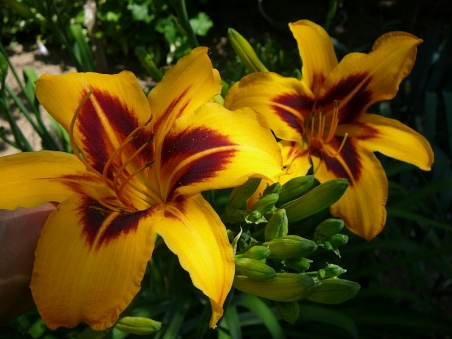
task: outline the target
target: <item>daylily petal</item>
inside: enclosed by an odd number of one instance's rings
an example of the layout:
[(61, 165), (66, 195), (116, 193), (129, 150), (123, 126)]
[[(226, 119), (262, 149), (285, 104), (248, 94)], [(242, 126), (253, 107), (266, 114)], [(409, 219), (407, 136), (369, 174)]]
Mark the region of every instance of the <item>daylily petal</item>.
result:
[(283, 171), (280, 151), (267, 123), (262, 116), (250, 109), (246, 108), (232, 112), (217, 104), (210, 103), (178, 119), (174, 126), (166, 136), (162, 146), (160, 179), (162, 196), (171, 199), (175, 196), (196, 194), (207, 190), (238, 186), (242, 184), (250, 177), (257, 176), (269, 179), (274, 182), (278, 180)]
[(293, 178), (305, 175), (311, 167), (309, 152), (306, 144), (306, 149), (303, 149), (303, 146), (297, 143), (283, 140), (278, 142), (280, 147), (284, 165), (287, 166), (287, 174), (282, 176), (279, 183), (283, 184)]
[[(286, 167), (286, 171), (280, 178), (279, 182), (282, 185), (293, 178), (305, 175), (311, 167), (309, 152), (307, 149), (302, 149), (303, 146), (295, 142), (282, 140), (278, 142), (282, 154), (284, 167)], [(248, 199), (246, 204), (249, 210), (251, 209), (261, 196), (261, 195), (265, 188), (272, 184), (273, 182), (266, 180), (262, 180), (259, 186), (250, 198)]]
[(373, 114), (363, 114), (355, 124), (345, 125), (339, 125), (337, 129), (337, 135), (345, 135), (346, 132), (351, 137), (355, 137), (361, 140), (360, 145), (371, 151), (377, 151), (382, 153), (387, 156), (415, 165), (424, 170), (430, 170), (434, 159), (433, 151), (428, 141), (422, 135), (400, 122), (396, 120)]
[[(62, 75), (43, 75), (36, 83), (36, 91), (38, 99), (52, 116), (71, 134), (70, 127), (75, 113), (79, 110), (74, 127), (73, 136), (76, 146), (80, 148), (87, 162), (97, 171), (102, 173), (105, 164), (116, 148), (123, 143), (127, 136), (139, 126), (143, 125), (151, 118), (151, 112), (144, 93), (135, 76), (130, 72), (125, 71), (115, 75), (109, 75), (93, 73), (73, 73)], [(124, 156), (129, 156), (149, 138), (151, 134), (149, 131), (138, 133), (137, 137), (130, 142), (132, 147), (124, 149)], [(152, 150), (148, 150), (149, 156), (152, 160)], [(94, 92), (89, 95), (90, 89)], [(111, 178), (111, 171), (108, 176)], [(81, 103), (87, 98), (86, 102)]]
[(108, 211), (92, 199), (74, 195), (59, 205), (55, 211), (51, 213), (44, 226), (36, 252), (36, 256), (31, 285), (33, 296), (41, 316), (49, 328), (54, 329), (60, 326), (73, 327), (82, 321), (88, 323), (93, 329), (100, 330), (113, 326), (120, 314), (129, 304), (140, 289), (140, 284), (144, 274), (147, 262), (151, 257), (154, 246), (155, 235), (150, 224), (160, 221), (162, 216), (161, 204), (154, 208), (129, 215)]
[(149, 93), (148, 98), (149, 104), (152, 109), (154, 130), (156, 131), (156, 144), (159, 148), (164, 137), (173, 125), (175, 120), (184, 114), (193, 111), (205, 103), (209, 102), (213, 102), (214, 96), (221, 93), (221, 80), (218, 71), (212, 68), (212, 64), (207, 54), (208, 50), (205, 46), (193, 49), (190, 54), (180, 59), (175, 66), (168, 70), (160, 83)]
[[(376, 156), (371, 152), (362, 147), (359, 140), (348, 138), (340, 154), (335, 157), (329, 156), (326, 152), (333, 154), (337, 148), (333, 148), (326, 144), (321, 151), (314, 151), (311, 153), (313, 164), (315, 177), (322, 183), (337, 178), (346, 178), (349, 182), (349, 186), (345, 193), (338, 202), (332, 205), (330, 209), (332, 214), (343, 219), (348, 229), (354, 233), (368, 240), (374, 238), (384, 227), (386, 219), (386, 214), (385, 205), (387, 200), (388, 182), (384, 170)], [(340, 140), (335, 141), (336, 146), (340, 144)]]
[(240, 82), (234, 84), (229, 90), (224, 103), (225, 107), (231, 110), (235, 110), (244, 107), (251, 107), (265, 116), (276, 136), (281, 139), (293, 141), (301, 141), (301, 135), (304, 133), (303, 128), (303, 121), (306, 116), (310, 115), (314, 101), (314, 96), (308, 87), (298, 80), (294, 78), (287, 78), (275, 73), (267, 72), (263, 73), (252, 73), (242, 78)]
[(422, 40), (406, 32), (393, 32), (382, 35), (375, 43), (372, 50), (369, 54), (359, 53), (351, 53), (346, 55), (335, 69), (330, 73), (322, 86), (316, 105), (326, 111), (334, 110), (334, 100), (340, 101), (339, 114), (339, 121), (343, 124), (352, 123), (372, 104), (379, 101), (392, 99), (396, 95), (400, 82), (411, 72), (416, 56), (417, 47)]
[(0, 182), (0, 204), (1, 208), (10, 209), (15, 209), (19, 207), (31, 207), (39, 205), (47, 201), (61, 202), (73, 194), (83, 192), (95, 198), (98, 198), (109, 195), (103, 183), (94, 173), (87, 172), (85, 166), (73, 155), (61, 152), (47, 151), (40, 151), (38, 152), (21, 153), (10, 156), (0, 157), (0, 176), (2, 179)]
[(331, 38), (325, 30), (320, 26), (308, 20), (301, 20), (294, 23), (290, 23), (289, 27), (297, 41), (298, 47), (302, 61), (302, 80), (311, 91), (317, 96), (323, 83), (329, 74), (338, 63)]
[(155, 230), (165, 241), (170, 250), (178, 256), (181, 266), (188, 271), (194, 285), (210, 298), (213, 313), (210, 322), (210, 327), (214, 327), (223, 314), (222, 306), (232, 285), (235, 268), (232, 248), (228, 241), (226, 230), (218, 216), (209, 204), (198, 194), (188, 199), (175, 202), (165, 206), (165, 218), (163, 222), (156, 224)]

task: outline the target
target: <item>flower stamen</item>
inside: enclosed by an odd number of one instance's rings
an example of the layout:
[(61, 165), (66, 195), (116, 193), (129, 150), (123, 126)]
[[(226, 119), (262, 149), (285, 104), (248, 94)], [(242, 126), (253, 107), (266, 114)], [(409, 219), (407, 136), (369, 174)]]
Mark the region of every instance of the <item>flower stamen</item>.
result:
[(339, 117), (338, 119), (339, 111), (339, 106), (340, 102), (336, 100), (334, 102), (334, 107), (332, 119), (331, 123), (329, 127), (329, 132), (325, 140), (326, 143), (330, 142), (334, 136), (339, 122)]
[(129, 175), (121, 185), (117, 191), (118, 198), (125, 204), (126, 204), (122, 195), (122, 192), (124, 188), (130, 181), (134, 176), (141, 172), (145, 169), (150, 166), (154, 163), (154, 160), (148, 162), (131, 174)]
[(336, 152), (333, 154), (329, 156), (336, 158), (334, 157), (337, 157), (339, 155), (343, 148), (348, 137), (348, 133), (345, 133), (345, 135), (342, 141), (340, 146)]

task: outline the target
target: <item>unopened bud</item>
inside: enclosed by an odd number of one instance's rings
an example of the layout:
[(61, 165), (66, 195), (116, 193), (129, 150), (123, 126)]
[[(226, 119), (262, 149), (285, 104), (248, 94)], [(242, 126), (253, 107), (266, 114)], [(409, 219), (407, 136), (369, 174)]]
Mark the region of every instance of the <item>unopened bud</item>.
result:
[(290, 302), (303, 299), (310, 295), (315, 288), (315, 283), (313, 279), (304, 274), (286, 273), (277, 273), (274, 278), (264, 281), (252, 281), (251, 279), (241, 276), (234, 276), (233, 287), (241, 291), (275, 301), (286, 302)]
[(307, 175), (293, 178), (284, 184), (281, 189), (280, 197), (278, 202), (278, 206), (282, 205), (295, 199), (299, 197), (310, 189), (314, 182), (314, 175)]
[(115, 327), (121, 331), (133, 334), (142, 335), (148, 335), (160, 330), (162, 325), (161, 322), (156, 321), (148, 318), (142, 317), (133, 317), (127, 316), (119, 319)]
[(347, 235), (341, 234), (336, 234), (327, 239), (333, 246), (340, 246), (348, 243), (349, 238)]
[(261, 178), (250, 178), (242, 185), (234, 188), (230, 195), (229, 194), (227, 206), (225, 211), (227, 215), (232, 215), (240, 208), (245, 205), (247, 200), (256, 190), (261, 182)]
[(267, 68), (264, 66), (247, 40), (235, 30), (229, 27), (228, 32), (228, 37), (230, 41), (233, 48), (241, 61), (250, 72), (268, 72)]
[(316, 302), (328, 304), (338, 304), (346, 301), (354, 297), (358, 292), (360, 288), (360, 285), (354, 282), (346, 280), (335, 278), (331, 278), (329, 279), (322, 280), (317, 283), (315, 291), (307, 297), (307, 299)]
[(283, 237), (266, 242), (263, 243), (263, 246), (267, 246), (270, 250), (270, 256), (267, 258), (274, 259), (289, 259), (300, 258), (305, 257), (314, 252), (317, 248), (317, 244), (313, 241), (294, 235), (289, 235)]
[(274, 269), (261, 261), (253, 259), (247, 258), (240, 258), (235, 260), (235, 270), (237, 275), (244, 276), (254, 281), (264, 281), (275, 277), (276, 273)]
[(293, 222), (304, 219), (327, 208), (336, 202), (344, 193), (348, 186), (348, 181), (345, 179), (335, 179), (326, 182), (316, 187), (304, 195), (297, 199), (282, 205), (281, 207), (286, 209), (287, 216), (290, 222)]
[(312, 260), (306, 258), (302, 258), (300, 259), (288, 259), (284, 261), (284, 265), (287, 267), (298, 271), (301, 272), (308, 270), (310, 267), (310, 262), (311, 264)]
[(272, 193), (265, 196), (264, 196), (256, 202), (251, 211), (247, 219), (251, 222), (255, 222), (259, 220), (262, 216), (263, 215), (268, 212), (273, 208), (274, 208), (275, 204), (278, 200), (279, 196), (280, 195), (276, 193)]
[(340, 232), (344, 226), (344, 223), (342, 219), (339, 219), (331, 218), (324, 221), (316, 227), (314, 235), (315, 238), (328, 238)]
[(264, 196), (269, 194), (276, 193), (280, 194), (281, 193), (282, 187), (280, 183), (278, 182), (276, 183), (275, 183), (266, 187), (262, 194), (262, 196)]
[(288, 235), (288, 220), (285, 209), (278, 209), (269, 220), (265, 228), (265, 241), (268, 241)]
[(298, 320), (300, 313), (300, 307), (298, 302), (296, 301), (292, 301), (294, 302), (276, 302), (276, 308), (279, 314), (284, 320), (293, 325)]
[(270, 254), (270, 250), (265, 246), (254, 246), (249, 249), (243, 254), (243, 257), (252, 259), (259, 260), (266, 259)]
[(327, 278), (335, 278), (342, 274), (346, 272), (346, 270), (339, 266), (334, 264), (329, 264), (328, 266), (324, 268), (325, 273)]

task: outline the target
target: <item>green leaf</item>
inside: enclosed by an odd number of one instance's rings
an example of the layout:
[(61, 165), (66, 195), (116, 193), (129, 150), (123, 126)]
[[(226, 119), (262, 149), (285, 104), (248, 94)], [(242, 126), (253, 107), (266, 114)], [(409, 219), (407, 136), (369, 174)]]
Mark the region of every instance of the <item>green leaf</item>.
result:
[(191, 26), (195, 34), (201, 36), (206, 36), (210, 28), (214, 26), (212, 21), (206, 13), (202, 12), (200, 12), (196, 17), (189, 20)]
[(127, 9), (131, 11), (133, 20), (138, 21), (142, 21), (148, 24), (154, 20), (156, 16), (153, 14), (149, 15), (148, 7), (148, 3), (149, 2), (145, 1), (141, 3), (142, 4), (135, 2), (129, 2)]
[(248, 294), (243, 294), (241, 298), (237, 302), (238, 305), (246, 307), (258, 317), (260, 318), (271, 334), (274, 339), (282, 339), (287, 338), (279, 323), (275, 315), (271, 310), (266, 303), (259, 298)]
[(318, 322), (324, 324), (331, 325), (335, 326), (344, 330), (352, 336), (352, 338), (358, 338), (358, 332), (357, 327), (354, 321), (341, 312), (320, 306), (316, 305), (302, 305), (300, 317), (300, 321), (307, 322)]

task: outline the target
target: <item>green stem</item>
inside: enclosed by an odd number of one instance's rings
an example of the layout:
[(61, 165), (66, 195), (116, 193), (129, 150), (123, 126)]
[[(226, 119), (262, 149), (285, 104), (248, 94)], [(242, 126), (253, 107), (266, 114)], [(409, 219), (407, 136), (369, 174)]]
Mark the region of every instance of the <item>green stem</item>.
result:
[(170, 2), (174, 8), (176, 12), (178, 18), (180, 22), (182, 27), (183, 27), (187, 34), (189, 41), (191, 47), (194, 48), (199, 46), (199, 42), (198, 42), (195, 34), (190, 24), (186, 7), (185, 0), (170, 0)]
[[(11, 131), (14, 137), (15, 143), (17, 145), (13, 145), (11, 142), (7, 142), (11, 145), (23, 151), (33, 151), (33, 149), (26, 138), (24, 136), (22, 132), (18, 126), (17, 125), (14, 118), (9, 110), (9, 109), (5, 101), (6, 100), (0, 100), (0, 108), (1, 110), (4, 114), (7, 119), (11, 129)], [(3, 136), (2, 139), (4, 139)]]

